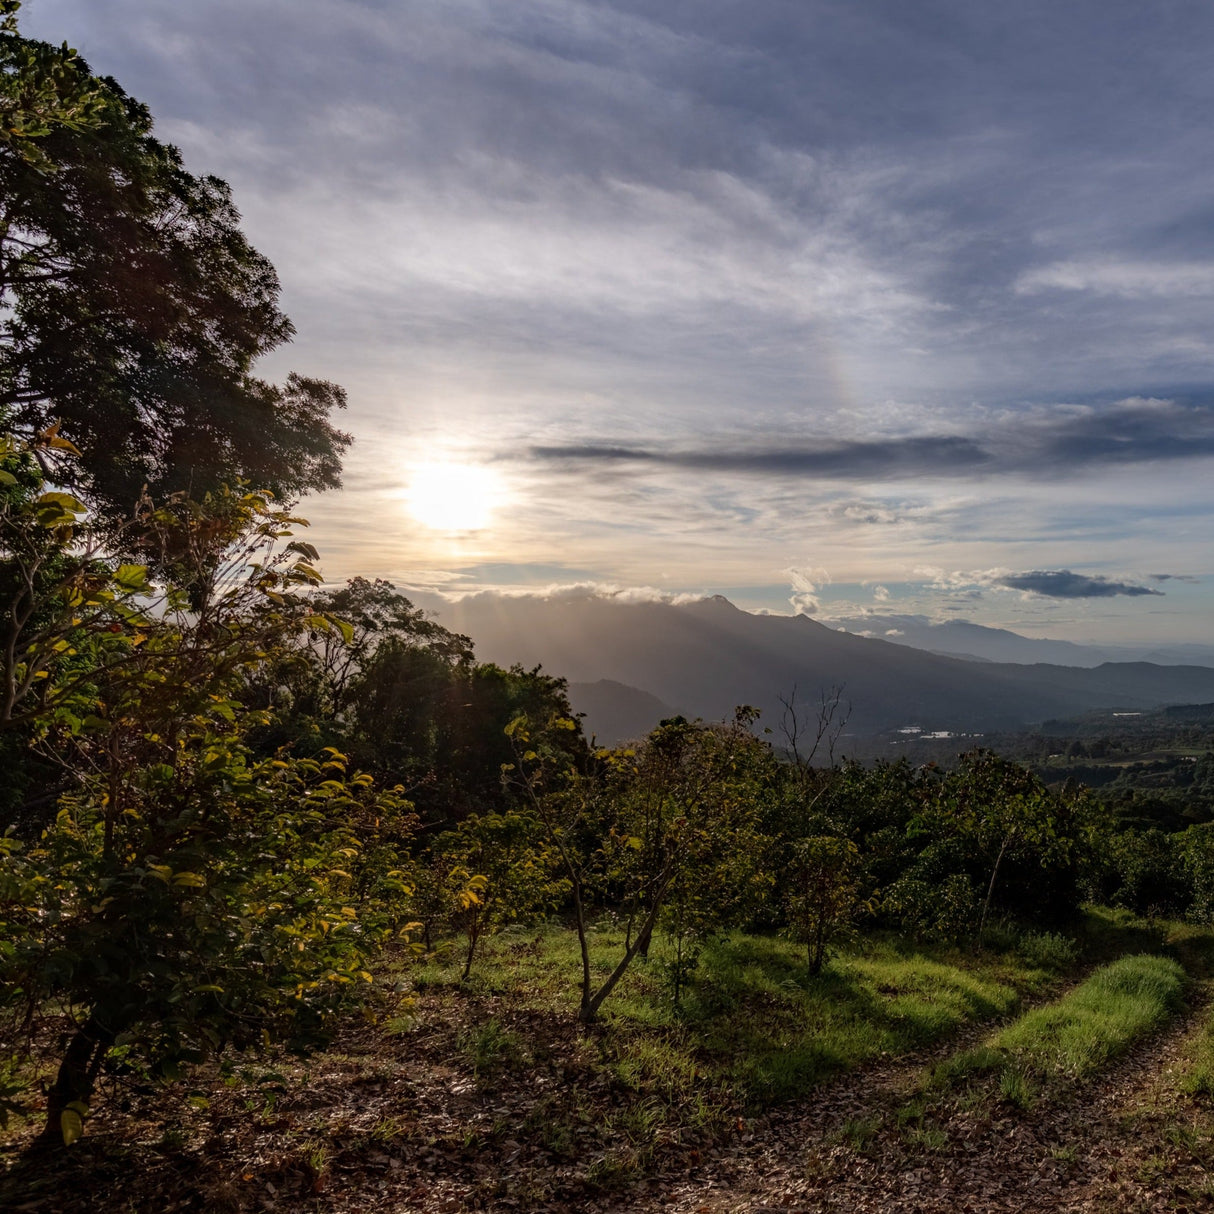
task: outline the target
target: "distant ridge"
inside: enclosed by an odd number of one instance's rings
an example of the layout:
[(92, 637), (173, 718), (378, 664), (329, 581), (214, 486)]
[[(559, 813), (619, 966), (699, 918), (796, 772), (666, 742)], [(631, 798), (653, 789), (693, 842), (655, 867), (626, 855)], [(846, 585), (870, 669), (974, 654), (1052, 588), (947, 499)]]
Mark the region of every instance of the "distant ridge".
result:
[(956, 620), (934, 623), (921, 616), (899, 615), (867, 615), (826, 620), (827, 626), (840, 627), (855, 635), (869, 636), (943, 655), (973, 660), (1023, 664), (1047, 663), (1080, 667), (1094, 667), (1116, 658), (1114, 654), (1098, 647), (1057, 640), (1028, 638), (1012, 631)]
[[(780, 698), (797, 685), (802, 700), (815, 700), (819, 689), (842, 684), (853, 709), (848, 731), (869, 736), (908, 726), (934, 731), (983, 732), (1010, 730), (1095, 709), (1137, 710), (1214, 701), (1214, 668), (1107, 662), (1093, 668), (1038, 663), (976, 662), (929, 653), (901, 644), (851, 635), (801, 616), (759, 616), (742, 611), (720, 596), (686, 603), (630, 602), (598, 596), (511, 597), (482, 594), (443, 606), (440, 622), (472, 637), (483, 660), (537, 664), (577, 685), (617, 684), (594, 692), (578, 686), (589, 723), (595, 713), (602, 742), (624, 721), (629, 737), (650, 712), (653, 725), (676, 704), (686, 715), (725, 720), (742, 702), (761, 708), (765, 725), (779, 723)], [(645, 692), (658, 703), (646, 704)]]
[(1214, 667), (1214, 646), (1194, 644), (1150, 646), (1093, 645), (1057, 640), (1026, 637), (1013, 631), (957, 620), (934, 623), (922, 615), (873, 614), (823, 619), (823, 623), (856, 635), (875, 638), (943, 655), (973, 660), (1025, 664), (1045, 663), (1090, 668), (1109, 662), (1143, 661), (1163, 665), (1197, 665)]
[(662, 719), (678, 715), (675, 710), (648, 692), (607, 678), (591, 683), (569, 683), (570, 700), (575, 711), (584, 716), (583, 727), (587, 737), (594, 737), (603, 744), (610, 745), (643, 737)]

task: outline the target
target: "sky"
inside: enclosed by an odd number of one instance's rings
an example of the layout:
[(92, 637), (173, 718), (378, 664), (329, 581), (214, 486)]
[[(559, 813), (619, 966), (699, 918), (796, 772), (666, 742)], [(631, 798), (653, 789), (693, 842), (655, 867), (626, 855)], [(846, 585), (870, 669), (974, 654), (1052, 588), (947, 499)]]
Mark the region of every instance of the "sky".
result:
[(381, 576), (421, 591), (536, 590), (582, 584), (635, 595), (722, 593), (746, 608), (835, 618), (907, 613), (1010, 627), (1030, 635), (1103, 642), (1214, 641), (1214, 140), (1214, 6), (1201, 2), (890, 0), (25, 0), (23, 31), (72, 46), (152, 108), (159, 136), (181, 147), (189, 169), (229, 180), (251, 241), (276, 264), (297, 338), (261, 367), (273, 379), (295, 370), (344, 384), (354, 438), (341, 490), (303, 503), (328, 577)]

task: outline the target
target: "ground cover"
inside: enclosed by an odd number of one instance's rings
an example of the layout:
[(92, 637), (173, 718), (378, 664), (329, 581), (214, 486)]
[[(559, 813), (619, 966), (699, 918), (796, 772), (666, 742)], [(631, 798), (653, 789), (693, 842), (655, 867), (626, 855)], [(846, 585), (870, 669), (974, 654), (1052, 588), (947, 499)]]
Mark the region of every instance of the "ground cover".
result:
[(1161, 1026), (1179, 1009), (1187, 978), (1181, 963), (1164, 955), (1130, 955), (1098, 968), (1088, 979), (1057, 1001), (1030, 1010), (973, 1049), (959, 1052), (937, 1066), (925, 1080), (926, 1091), (956, 1090), (978, 1082), (986, 1083), (1009, 1103), (1026, 1107), (1061, 1085), (1090, 1077), (1129, 1049), (1137, 1040)]
[[(694, 1169), (744, 1135), (764, 1108), (803, 1096), (834, 1074), (941, 1039), (964, 1023), (1003, 1016), (1059, 980), (1055, 971), (1012, 950), (977, 954), (873, 938), (841, 957), (818, 979), (808, 978), (802, 948), (779, 938), (732, 933), (706, 945), (687, 998), (676, 1008), (669, 995), (667, 947), (661, 939), (621, 985), (603, 1025), (589, 1034), (576, 1028), (576, 945), (566, 930), (552, 927), (505, 933), (493, 940), (469, 981), (460, 984), (457, 952), (419, 964), (400, 958), (381, 975), (381, 987), (401, 989), (385, 999), (376, 1021), (350, 1021), (331, 1050), (311, 1059), (199, 1077), (171, 1092), (122, 1083), (108, 1092), (71, 1165), (129, 1175), (132, 1156), (163, 1179), (191, 1175), (184, 1189), (236, 1210), (266, 1198), (265, 1183), (317, 1200), (375, 1156), (389, 1159), (416, 1187), (447, 1182), (471, 1201), (505, 1200), (503, 1175), (513, 1190), (528, 1168), (537, 1175), (531, 1203), (626, 1190), (673, 1167)], [(33, 1185), (33, 1202), (61, 1191), (61, 1177), (38, 1177), (20, 1162), (10, 1169), (10, 1185)], [(604, 971), (621, 945), (621, 931), (607, 924), (592, 936), (593, 964)], [(17, 1148), (33, 1128), (14, 1126), (10, 1145)], [(326, 1196), (322, 1208), (343, 1208)]]
[[(792, 1169), (804, 1195), (864, 1174), (878, 1192), (877, 1162), (896, 1150), (899, 1167), (950, 1157), (960, 1124), (897, 1123), (907, 1084), (930, 1060), (977, 1042), (1024, 1007), (1059, 994), (1084, 962), (1059, 937), (1006, 937), (979, 953), (871, 937), (837, 958), (819, 979), (808, 980), (802, 948), (778, 938), (732, 934), (706, 946), (682, 1007), (671, 1005), (664, 943), (624, 981), (602, 1025), (588, 1032), (576, 1026), (576, 946), (562, 929), (505, 932), (493, 940), (469, 982), (458, 983), (459, 960), (414, 963), (399, 957), (378, 975), (384, 994), (374, 1016), (349, 1019), (327, 1051), (308, 1060), (280, 1059), (155, 1089), (128, 1075), (109, 1087), (86, 1137), (54, 1169), (22, 1159), (33, 1125), (10, 1126), (0, 1204), (23, 1210), (360, 1210), (564, 1209), (701, 1208), (737, 1187), (737, 1209), (755, 1208), (743, 1189)], [(1077, 933), (1082, 950), (1101, 959), (1161, 938), (1160, 927), (1117, 915), (1094, 915)], [(606, 967), (620, 942), (618, 930), (606, 924), (593, 938), (595, 966)], [(1016, 1118), (1019, 1111), (1002, 1101), (993, 1120)], [(1205, 955), (1195, 932), (1187, 947), (1198, 961)]]

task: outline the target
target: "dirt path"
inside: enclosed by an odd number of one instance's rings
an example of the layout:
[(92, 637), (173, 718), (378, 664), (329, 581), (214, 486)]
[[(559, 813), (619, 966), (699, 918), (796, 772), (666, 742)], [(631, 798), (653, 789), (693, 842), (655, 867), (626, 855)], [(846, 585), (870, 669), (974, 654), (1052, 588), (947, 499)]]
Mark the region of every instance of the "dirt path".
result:
[[(1203, 1004), (1136, 1049), (1105, 1075), (1046, 1108), (1022, 1113), (988, 1103), (973, 1108), (955, 1107), (927, 1129), (899, 1130), (895, 1114), (930, 1055), (851, 1077), (827, 1092), (809, 1109), (762, 1126), (710, 1180), (685, 1185), (661, 1202), (631, 1206), (700, 1214), (754, 1214), (773, 1210), (879, 1214), (989, 1214), (999, 1211), (1035, 1211), (1079, 1214), (1214, 1210), (1214, 1160), (1209, 1125), (1178, 1100), (1166, 1076), (1183, 1051), (1187, 1036), (1199, 1027), (1208, 1011)], [(955, 1040), (933, 1057), (941, 1058), (966, 1044)], [(990, 1030), (987, 1025), (971, 1034), (975, 1041)]]
[[(451, 1060), (460, 1025), (445, 1023), (388, 1043), (370, 1025), (343, 1040), (343, 1049), (311, 1060), (308, 1081), (285, 1091), (276, 1106), (261, 1108), (247, 1090), (214, 1089), (208, 1109), (165, 1107), (166, 1094), (149, 1096), (103, 1134), (86, 1136), (60, 1172), (0, 1179), (0, 1207), (36, 1214), (109, 1214), (156, 1209), (191, 1214), (459, 1214), (470, 1210), (600, 1214), (664, 1210), (679, 1214), (753, 1214), (778, 1211), (850, 1214), (990, 1214), (1000, 1211), (1119, 1214), (1214, 1210), (1214, 1119), (1180, 1100), (1166, 1074), (1209, 1012), (1209, 983), (1191, 990), (1192, 1009), (1096, 1079), (1057, 1102), (1022, 1113), (992, 1097), (975, 1101), (956, 1091), (920, 1119), (901, 1117), (926, 1067), (979, 1043), (997, 1026), (988, 1020), (913, 1055), (883, 1059), (809, 1093), (805, 1104), (738, 1124), (739, 1134), (692, 1134), (685, 1126), (659, 1126), (645, 1174), (624, 1176), (616, 1189), (587, 1177), (588, 1163), (622, 1149), (619, 1126), (611, 1139), (602, 1134), (604, 1117), (623, 1117), (636, 1107), (584, 1058), (591, 1046), (573, 1030), (550, 1038), (548, 1059), (487, 1089)], [(467, 1008), (470, 1025), (492, 1013), (523, 1034), (503, 1008)]]

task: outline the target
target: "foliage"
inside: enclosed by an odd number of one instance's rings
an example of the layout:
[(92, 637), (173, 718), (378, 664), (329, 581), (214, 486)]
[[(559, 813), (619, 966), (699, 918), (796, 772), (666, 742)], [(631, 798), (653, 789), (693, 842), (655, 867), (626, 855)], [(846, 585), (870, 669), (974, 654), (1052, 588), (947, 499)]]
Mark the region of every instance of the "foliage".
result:
[[(504, 766), (507, 782), (534, 810), (569, 883), (582, 959), (580, 1019), (589, 1023), (636, 957), (647, 955), (655, 928), (662, 922), (676, 943), (669, 973), (676, 1004), (706, 936), (744, 917), (766, 878), (759, 868), (764, 848), (759, 830), (762, 774), (771, 775), (771, 750), (749, 731), (750, 717), (742, 710), (730, 726), (706, 726), (677, 718), (662, 723), (637, 751), (599, 751), (589, 769), (579, 773), (552, 740), (577, 728), (572, 719), (552, 718), (541, 736), (522, 717), (509, 727), (516, 747), (515, 762)], [(605, 981), (594, 984), (587, 941), (589, 909), (596, 896), (616, 908), (628, 923), (623, 952)]]
[(344, 393), (333, 384), (293, 375), (280, 387), (254, 376), (253, 362), (289, 339), (293, 328), (277, 306), (279, 283), (271, 265), (246, 243), (228, 185), (213, 176), (197, 177), (186, 171), (177, 150), (154, 139), (149, 112), (111, 80), (95, 77), (75, 52), (25, 39), (14, 25), (17, 5), (8, 0), (0, 33), (0, 194), (5, 220), (0, 232), (0, 416), (28, 440), (57, 422), (86, 456), (72, 465), (47, 457), (61, 483), (70, 478), (75, 492), (87, 491), (91, 508), (111, 520), (124, 520), (146, 484), (158, 500), (186, 489), (196, 497), (242, 477), (283, 495), (337, 485), (340, 455), (350, 440), (327, 420), (344, 403)]
[(507, 925), (530, 921), (559, 907), (568, 891), (568, 882), (556, 878), (554, 856), (544, 838), (543, 824), (531, 814), (511, 810), (505, 814), (473, 815), (436, 840), (432, 850), (447, 873), (444, 883), (452, 925), (465, 936), (466, 946), (463, 980), (468, 978), (481, 940)]
[(1214, 924), (1214, 826), (1208, 823), (1191, 827), (1173, 838), (1173, 845), (1186, 887), (1187, 917), (1195, 922), (1207, 925)]
[(849, 929), (863, 910), (871, 910), (872, 903), (861, 900), (861, 864), (859, 850), (853, 842), (844, 838), (826, 835), (798, 840), (793, 844), (789, 886), (785, 894), (790, 934), (806, 946), (809, 974), (815, 977), (821, 972), (829, 947)]
[(22, 159), (41, 172), (53, 171), (53, 164), (39, 144), (58, 127), (78, 131), (97, 128), (103, 120), (104, 102), (96, 82), (92, 80), (74, 50), (26, 40), (19, 35), (16, 22), (21, 0), (0, 0), (0, 143), (7, 144), (10, 155)]
[[(505, 813), (511, 805), (502, 788), (501, 767), (513, 757), (505, 727), (522, 713), (533, 720), (572, 719), (564, 680), (533, 670), (475, 662), (471, 640), (437, 624), (386, 581), (355, 578), (339, 589), (318, 591), (310, 601), (321, 621), (342, 620), (344, 634), (325, 627), (303, 631), (272, 665), (264, 668), (248, 691), (251, 701), (272, 710), (272, 723), (257, 736), (257, 746), (268, 752), (285, 743), (316, 753), (326, 745), (338, 746), (379, 779), (405, 784), (424, 818), (438, 827), (459, 821), (469, 814)], [(579, 729), (562, 733), (558, 740), (571, 763), (584, 763), (587, 751)]]
[(410, 808), (397, 792), (375, 792), (369, 777), (348, 773), (344, 756), (258, 758), (247, 747), (248, 730), (264, 718), (237, 699), (242, 677), (298, 629), (338, 626), (312, 610), (303, 592), (319, 581), (310, 546), (288, 539), (297, 521), (260, 494), (220, 491), (198, 504), (177, 496), (160, 506), (145, 497), (136, 522), (169, 578), (153, 584), (146, 568), (107, 557), (78, 500), (46, 487), (22, 444), (8, 438), (2, 514), (3, 584), (10, 594), (4, 675), (5, 721), (70, 775), (56, 815), (39, 834), (9, 832), (0, 851), (0, 1013), (28, 1027), (49, 999), (63, 1006), (73, 1027), (48, 1106), (46, 1137), (75, 1137), (96, 1076), (112, 1050), (160, 1075), (227, 1045), (243, 1048), (277, 1038), (306, 1043), (354, 983), (367, 982), (366, 957), (387, 932), (401, 925), (407, 881), (398, 861), (413, 829)]
[[(1130, 830), (1110, 836), (1097, 879), (1097, 889), (1102, 901), (1131, 910), (1138, 914), (1158, 916), (1181, 911), (1186, 901), (1183, 872), (1171, 837), (1156, 828), (1144, 831)], [(1201, 853), (1195, 850), (1192, 858), (1196, 861)]]

